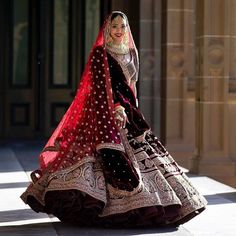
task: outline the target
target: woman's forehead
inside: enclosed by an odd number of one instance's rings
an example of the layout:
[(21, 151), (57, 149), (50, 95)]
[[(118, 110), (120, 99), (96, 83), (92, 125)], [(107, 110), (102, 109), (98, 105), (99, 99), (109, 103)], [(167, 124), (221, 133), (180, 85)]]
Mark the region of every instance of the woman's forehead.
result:
[(114, 24), (126, 24), (126, 20), (120, 16), (119, 15), (113, 19), (111, 23)]

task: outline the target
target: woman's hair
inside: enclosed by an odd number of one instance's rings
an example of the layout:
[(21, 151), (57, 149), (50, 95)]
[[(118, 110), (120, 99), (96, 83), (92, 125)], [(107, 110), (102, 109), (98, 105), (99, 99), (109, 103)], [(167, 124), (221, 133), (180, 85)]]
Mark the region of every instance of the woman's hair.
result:
[(115, 12), (113, 13), (112, 13), (111, 17), (111, 21), (118, 16), (121, 16), (124, 20), (125, 18), (124, 14), (120, 13), (122, 12)]

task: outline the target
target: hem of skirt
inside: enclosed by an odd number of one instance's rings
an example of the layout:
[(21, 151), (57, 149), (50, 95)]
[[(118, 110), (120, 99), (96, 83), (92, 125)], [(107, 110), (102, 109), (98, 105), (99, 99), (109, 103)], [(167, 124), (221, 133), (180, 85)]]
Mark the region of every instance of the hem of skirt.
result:
[(197, 216), (206, 209), (206, 205), (203, 206), (198, 208), (174, 220), (167, 223), (167, 225), (169, 225), (178, 226), (183, 224), (189, 221), (193, 218)]
[[(137, 204), (128, 207), (121, 210), (117, 209), (112, 210), (107, 212), (107, 214), (103, 214), (103, 211), (105, 210), (107, 202), (102, 198), (98, 198), (98, 195), (94, 195), (90, 192), (87, 191), (83, 188), (77, 188), (60, 189), (56, 189), (45, 190), (40, 199), (40, 197), (30, 189), (24, 192), (21, 197), (25, 203), (30, 205), (33, 210), (37, 212), (41, 212), (50, 213), (45, 211), (45, 202), (46, 194), (50, 192), (57, 191), (68, 191), (72, 190), (72, 191), (76, 190), (80, 194), (84, 196), (86, 194), (94, 199), (95, 201), (99, 201), (104, 203), (103, 209), (96, 217), (102, 220), (106, 220), (111, 217), (113, 218), (117, 216), (119, 219), (119, 215), (128, 216), (132, 211), (139, 210), (143, 208), (154, 207), (166, 209), (164, 208), (169, 207), (173, 207), (173, 209), (178, 209), (179, 213), (172, 221), (170, 220), (165, 221), (164, 217), (162, 224), (165, 225), (179, 225), (184, 223), (188, 221), (197, 215), (204, 210), (206, 206), (205, 202), (199, 203), (199, 205), (194, 207), (194, 206), (190, 207), (189, 210), (185, 210), (183, 214), (182, 209), (181, 211), (182, 204), (178, 203), (174, 201), (164, 204), (155, 202), (145, 202), (145, 199), (137, 200)], [(30, 203), (30, 199), (32, 197), (36, 200), (36, 204), (32, 207)], [(52, 212), (57, 218), (58, 216)], [(191, 204), (191, 199), (188, 205)], [(33, 186), (31, 184), (31, 189)], [(155, 217), (153, 219), (155, 222)], [(152, 224), (155, 225), (155, 223)]]

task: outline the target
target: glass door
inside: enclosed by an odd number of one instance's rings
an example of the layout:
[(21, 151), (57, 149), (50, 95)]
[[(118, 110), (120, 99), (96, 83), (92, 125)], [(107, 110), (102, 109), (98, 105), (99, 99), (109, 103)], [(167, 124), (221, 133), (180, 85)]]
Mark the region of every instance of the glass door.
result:
[(39, 114), (40, 126), (43, 131), (43, 136), (49, 136), (55, 128), (58, 123), (67, 109), (73, 98), (71, 94), (74, 90), (76, 77), (74, 73), (73, 58), (72, 52), (76, 52), (75, 44), (71, 43), (74, 39), (72, 9), (73, 5), (73, 1), (67, 0), (53, 0), (51, 1), (44, 1), (41, 6), (40, 37), (41, 41), (40, 50), (40, 93), (40, 109)]
[(21, 137), (23, 133), (25, 137), (32, 137), (35, 129), (35, 108), (36, 110), (35, 89), (37, 80), (34, 68), (36, 67), (36, 60), (35, 41), (32, 33), (35, 26), (36, 19), (35, 18), (35, 1), (25, 0), (13, 0), (9, 1), (5, 1), (5, 10), (9, 13), (4, 16), (7, 23), (6, 30), (6, 35), (1, 37), (6, 37), (5, 45), (7, 49), (5, 51), (5, 70), (6, 72), (3, 79), (7, 80), (4, 85), (5, 85), (4, 94), (5, 92), (4, 105), (5, 106), (4, 113), (4, 126), (5, 136), (10, 137)]
[(2, 98), (0, 97), (4, 105), (0, 109), (4, 114), (0, 116), (0, 120), (4, 125), (0, 128), (2, 137), (10, 138), (15, 137), (23, 138), (46, 137), (50, 136), (72, 101), (75, 95), (82, 72), (90, 49), (99, 29), (100, 23), (100, 0), (87, 1), (67, 0), (2, 0), (0, 6), (3, 7), (0, 12), (6, 13), (0, 16), (3, 20), (0, 25), (5, 27), (6, 34), (1, 36), (0, 39), (4, 39), (4, 52), (0, 52), (0, 57), (4, 59), (4, 74), (1, 70), (0, 76), (4, 79), (0, 81), (0, 85), (4, 86)]
[(42, 86), (43, 103), (40, 110), (43, 111), (40, 116), (43, 121), (44, 135), (50, 136), (69, 106), (73, 99), (78, 86), (79, 81), (85, 65), (89, 51), (96, 37), (100, 24), (100, 0), (86, 0), (81, 1), (73, 0), (54, 0), (45, 2), (44, 18), (49, 24), (41, 23), (41, 32), (46, 32), (41, 35), (42, 39), (45, 43), (42, 48), (42, 51), (44, 55), (44, 61), (42, 67), (42, 73), (46, 79), (41, 80), (45, 82)]

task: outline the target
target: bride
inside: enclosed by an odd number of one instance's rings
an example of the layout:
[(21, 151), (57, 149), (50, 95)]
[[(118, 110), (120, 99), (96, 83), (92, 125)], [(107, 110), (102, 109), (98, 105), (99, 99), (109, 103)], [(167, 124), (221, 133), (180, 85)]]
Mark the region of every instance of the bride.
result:
[(138, 226), (150, 226), (177, 225), (185, 223), (205, 209), (206, 200), (194, 187), (165, 148), (151, 130), (138, 107), (136, 88), (136, 83), (138, 79), (139, 66), (138, 53), (130, 29), (127, 17), (122, 12), (114, 11), (108, 17), (98, 35), (92, 49), (87, 63), (76, 95), (71, 105), (47, 143), (40, 155), (40, 167), (31, 174), (32, 182), (20, 198), (37, 212), (43, 212), (54, 215), (62, 221), (82, 226), (88, 225), (97, 226), (119, 226), (123, 227)]

